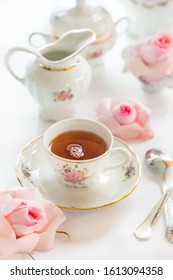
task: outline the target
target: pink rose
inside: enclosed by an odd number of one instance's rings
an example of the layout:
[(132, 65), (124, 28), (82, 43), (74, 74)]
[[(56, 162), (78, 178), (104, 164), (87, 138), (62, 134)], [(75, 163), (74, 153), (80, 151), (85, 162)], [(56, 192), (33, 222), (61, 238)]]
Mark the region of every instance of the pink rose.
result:
[(149, 40), (146, 44), (142, 45), (140, 51), (140, 55), (144, 62), (144, 63), (149, 64), (157, 63), (158, 61), (166, 59), (172, 54), (173, 50), (173, 35), (166, 32), (161, 31), (155, 36)]
[(4, 258), (10, 255), (18, 252), (25, 253), (32, 252), (33, 250), (40, 251), (44, 251), (51, 250), (54, 246), (55, 236), (57, 229), (66, 219), (61, 210), (55, 206), (52, 202), (44, 199), (36, 188), (22, 188), (0, 189), (0, 258)]
[(137, 139), (144, 140), (148, 139), (153, 137), (153, 132), (149, 126), (150, 110), (138, 102), (133, 100), (128, 100), (124, 102), (118, 99), (104, 98), (100, 102), (97, 108), (98, 117), (98, 121), (102, 122), (105, 125), (110, 129), (113, 135), (118, 137), (125, 141)]
[(64, 174), (65, 178), (65, 180), (73, 182), (80, 182), (83, 178), (83, 177), (80, 173), (72, 171)]
[(134, 105), (135, 104), (125, 103), (121, 103), (116, 105), (115, 106), (112, 111), (112, 114), (115, 119), (121, 124), (129, 124), (135, 121), (136, 119), (136, 109)]
[(167, 32), (161, 31), (146, 42), (132, 46), (127, 47), (122, 53), (123, 59), (124, 57), (125, 63), (124, 72), (130, 72), (137, 77), (142, 80), (146, 82), (150, 82), (157, 81), (164, 78), (168, 76), (173, 76), (173, 34)]

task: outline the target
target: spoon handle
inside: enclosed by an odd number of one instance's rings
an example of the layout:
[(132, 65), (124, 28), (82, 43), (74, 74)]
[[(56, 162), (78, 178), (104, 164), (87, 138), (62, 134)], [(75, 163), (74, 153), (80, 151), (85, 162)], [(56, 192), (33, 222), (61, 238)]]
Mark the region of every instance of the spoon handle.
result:
[[(166, 235), (167, 239), (171, 242), (173, 242), (173, 198), (171, 197), (169, 197), (165, 205), (165, 212), (164, 210), (166, 221)], [(162, 178), (162, 187), (163, 193), (165, 193), (168, 187), (166, 183), (165, 178)]]
[(171, 193), (173, 189), (173, 186), (172, 186), (167, 189), (167, 190), (163, 195), (162, 197), (152, 209), (145, 219), (144, 220), (137, 228), (134, 233), (137, 238), (142, 239), (149, 239), (151, 236), (153, 228), (156, 222), (160, 216), (164, 208), (164, 206)]

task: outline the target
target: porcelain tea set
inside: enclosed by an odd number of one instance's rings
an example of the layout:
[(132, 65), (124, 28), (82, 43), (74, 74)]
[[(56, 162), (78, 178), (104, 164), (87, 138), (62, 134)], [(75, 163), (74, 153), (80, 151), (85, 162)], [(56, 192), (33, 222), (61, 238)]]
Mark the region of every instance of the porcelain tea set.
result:
[[(47, 42), (40, 48), (17, 47), (10, 49), (5, 58), (6, 66), (10, 73), (20, 82), (26, 86), (38, 105), (41, 118), (44, 120), (56, 121), (74, 116), (74, 111), (77, 103), (88, 89), (91, 81), (91, 70), (88, 61), (93, 60), (104, 55), (107, 51), (113, 47), (117, 36), (116, 32), (116, 28), (120, 22), (124, 20), (123, 18), (114, 23), (109, 13), (103, 7), (93, 7), (89, 5), (83, 0), (76, 0), (76, 7), (65, 12), (60, 11), (52, 15), (50, 19), (51, 29), (50, 35), (42, 34)], [(14, 71), (12, 65), (12, 56), (18, 52), (26, 52), (32, 54), (36, 57), (35, 62), (27, 65), (26, 73), (24, 78), (20, 78)], [(38, 34), (34, 33), (30, 37), (30, 41)]]
[[(16, 79), (26, 86), (38, 105), (41, 118), (44, 120), (57, 121), (66, 118), (73, 117), (77, 103), (87, 91), (90, 85), (92, 73), (91, 70), (92, 63), (100, 59), (114, 46), (118, 33), (118, 27), (121, 22), (126, 21), (127, 27), (129, 23), (129, 19), (121, 17), (118, 21), (114, 22), (108, 11), (101, 7), (91, 5), (85, 0), (76, 0), (76, 6), (71, 9), (57, 11), (50, 16), (50, 34), (46, 34), (39, 32), (35, 32), (30, 35), (29, 41), (32, 45), (36, 36), (42, 36), (45, 40), (45, 45), (38, 48), (30, 47), (16, 47), (12, 49), (6, 54), (5, 61), (8, 70)], [(154, 12), (156, 8), (168, 9), (169, 5), (173, 4), (173, 1), (165, 1), (163, 6), (159, 0), (155, 1), (130, 1), (123, 1), (126, 6), (131, 5), (135, 5), (137, 9), (141, 9), (141, 11), (135, 13), (135, 21), (131, 15), (131, 9), (129, 9), (130, 27), (139, 18), (145, 17), (145, 9)], [(27, 65), (26, 73), (24, 78), (19, 77), (14, 71), (12, 65), (12, 56), (19, 52), (28, 52), (36, 57), (35, 62)], [(136, 22), (134, 26), (139, 26)], [(147, 26), (146, 20), (144, 25)], [(142, 32), (145, 33), (141, 27)]]
[[(95, 35), (90, 29), (82, 29), (78, 30), (70, 31), (64, 34), (57, 40), (39, 49), (36, 49), (24, 47), (17, 47), (10, 50), (6, 56), (6, 65), (11, 74), (20, 82), (26, 86), (37, 103), (39, 108), (40, 115), (43, 120), (57, 121), (65, 118), (72, 117), (77, 102), (87, 90), (89, 87), (91, 79), (91, 70), (86, 60), (80, 55), (81, 51), (95, 40)], [(18, 52), (26, 52), (32, 54), (36, 57), (34, 63), (29, 63), (26, 70), (26, 75), (24, 78), (20, 78), (13, 70), (11, 66), (11, 62), (12, 56)]]
[[(96, 34), (96, 38), (94, 42), (82, 53), (88, 61), (93, 62), (98, 61), (98, 59), (102, 58), (105, 53), (111, 49), (114, 45), (118, 34), (125, 31), (129, 25), (129, 21), (127, 17), (123, 17), (114, 22), (111, 16), (106, 9), (100, 6), (92, 5), (85, 0), (76, 0), (76, 4), (74, 8), (59, 10), (55, 12), (50, 16), (49, 23), (49, 34), (44, 33), (40, 32), (35, 32), (30, 35), (29, 40), (31, 45), (35, 46), (40, 36), (45, 42), (45, 43), (53, 41), (59, 38), (63, 34), (68, 31), (77, 29), (86, 28), (90, 29)], [(119, 30), (119, 28), (123, 23), (125, 24), (124, 28)]]
[[(57, 122), (47, 129), (43, 136), (39, 137), (28, 144), (21, 152), (18, 157), (16, 169), (18, 178), (21, 184), (29, 187), (33, 185), (40, 190), (43, 195), (62, 208), (72, 210), (89, 210), (108, 206), (121, 200), (129, 195), (136, 187), (139, 181), (141, 173), (141, 167), (138, 158), (128, 145), (112, 135), (111, 131), (104, 125), (92, 120), (73, 118), (77, 102), (82, 98), (89, 88), (92, 75), (90, 62), (101, 58), (114, 46), (118, 33), (118, 25), (123, 21), (129, 22), (129, 18), (121, 18), (115, 23), (108, 12), (100, 6), (93, 7), (88, 4), (86, 0), (76, 0), (76, 6), (69, 10), (56, 12), (50, 16), (50, 33), (33, 32), (28, 39), (32, 47), (16, 47), (9, 50), (5, 57), (6, 67), (13, 76), (27, 88), (37, 103), (41, 118), (45, 121), (52, 121)], [(76, 130), (79, 129), (94, 133), (104, 138), (108, 149), (100, 156), (81, 161), (77, 159), (70, 160), (53, 154), (49, 149), (50, 142), (58, 135), (66, 131)], [(162, 8), (165, 12), (162, 18), (164, 22), (168, 11), (173, 4), (173, 0), (140, 0), (123, 0), (126, 8), (135, 6), (134, 12), (129, 8), (129, 16), (131, 24), (129, 31), (132, 35), (139, 36), (155, 31), (161, 23), (159, 13), (154, 25), (152, 16)], [(143, 239), (150, 237), (152, 229), (172, 191), (172, 186), (164, 195), (151, 213), (135, 232), (136, 236)], [(35, 56), (34, 62), (28, 64), (25, 73), (25, 77), (18, 76), (12, 68), (12, 56), (19, 52), (25, 52)], [(36, 36), (44, 37), (45, 43), (43, 47), (33, 47)], [(144, 24), (142, 19), (146, 17), (147, 11), (151, 11), (151, 20)], [(72, 190), (86, 190), (83, 192), (68, 192)], [(141, 21), (141, 26), (136, 23)]]

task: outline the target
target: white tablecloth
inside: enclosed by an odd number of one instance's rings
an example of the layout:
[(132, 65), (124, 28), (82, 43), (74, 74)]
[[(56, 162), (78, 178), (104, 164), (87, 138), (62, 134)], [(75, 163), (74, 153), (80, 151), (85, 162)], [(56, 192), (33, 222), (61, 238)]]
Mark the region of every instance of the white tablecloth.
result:
[[(136, 239), (133, 232), (161, 195), (161, 191), (159, 177), (157, 172), (151, 172), (144, 162), (145, 151), (153, 147), (163, 147), (173, 152), (173, 89), (166, 89), (160, 94), (148, 94), (143, 92), (137, 80), (130, 74), (122, 74), (123, 62), (121, 58), (121, 50), (129, 43), (129, 39), (125, 34), (118, 37), (114, 48), (106, 55), (102, 66), (93, 68), (93, 78), (91, 86), (87, 94), (78, 106), (78, 113), (81, 117), (94, 116), (94, 109), (98, 99), (107, 95), (113, 97), (129, 94), (134, 96), (141, 102), (152, 109), (151, 124), (156, 136), (148, 141), (133, 142), (129, 143), (139, 157), (142, 165), (142, 175), (138, 186), (130, 196), (116, 204), (105, 208), (89, 211), (64, 211), (68, 220), (60, 228), (68, 232), (71, 237), (70, 241), (65, 235), (57, 235), (55, 248), (51, 251), (46, 253), (34, 253), (33, 256), (37, 259), (75, 260), (80, 259), (108, 259), (173, 259), (173, 245), (165, 239), (165, 230), (166, 226), (163, 214), (156, 225), (150, 240), (142, 242)], [(47, 30), (49, 16), (53, 10), (60, 2), (69, 3), (69, 1), (42, 0), (12, 0), (0, 0), (0, 32), (1, 36), (0, 51), (0, 79), (1, 91), (0, 114), (0, 188), (8, 188), (19, 184), (15, 172), (16, 159), (22, 147), (32, 139), (43, 133), (51, 123), (42, 121), (39, 117), (36, 104), (26, 88), (11, 76), (4, 65), (4, 54), (11, 48), (15, 46), (28, 45), (28, 37), (31, 32)], [(102, 1), (98, 4), (105, 6), (115, 19), (126, 14), (118, 1), (113, 0)], [(27, 259), (29, 255), (17, 254), (8, 258), (12, 259)], [(170, 169), (168, 181), (173, 177)], [(22, 60), (19, 55), (19, 65)], [(18, 71), (22, 71), (22, 66)]]

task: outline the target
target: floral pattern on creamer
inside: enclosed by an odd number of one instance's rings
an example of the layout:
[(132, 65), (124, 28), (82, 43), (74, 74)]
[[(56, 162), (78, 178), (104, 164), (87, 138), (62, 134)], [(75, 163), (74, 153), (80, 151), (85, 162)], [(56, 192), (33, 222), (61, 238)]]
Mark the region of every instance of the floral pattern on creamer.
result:
[(65, 90), (58, 92), (54, 92), (53, 95), (53, 99), (55, 102), (58, 101), (63, 101), (70, 100), (75, 96), (71, 93), (71, 89), (69, 88), (66, 90)]
[(77, 164), (72, 167), (67, 164), (58, 164), (57, 167), (56, 171), (60, 177), (60, 180), (65, 183), (66, 182), (71, 185), (71, 186), (75, 188), (82, 187), (86, 187), (85, 182), (89, 177), (88, 174), (88, 169), (84, 167), (85, 168), (80, 169)]
[(144, 0), (139, 2), (138, 0), (131, 0), (134, 4), (138, 5), (139, 4), (143, 6), (145, 8), (154, 8), (156, 6), (165, 6), (171, 1), (173, 0)]
[(31, 183), (33, 183), (31, 179), (32, 173), (32, 169), (22, 163), (21, 168), (21, 170), (25, 179)]
[(94, 59), (99, 57), (102, 56), (102, 50), (99, 50), (92, 53), (90, 53), (87, 55), (87, 59)]
[(130, 163), (125, 166), (122, 167), (122, 168), (124, 172), (124, 177), (123, 182), (130, 179), (130, 178), (136, 174), (135, 171), (135, 166), (133, 161), (130, 162)]

